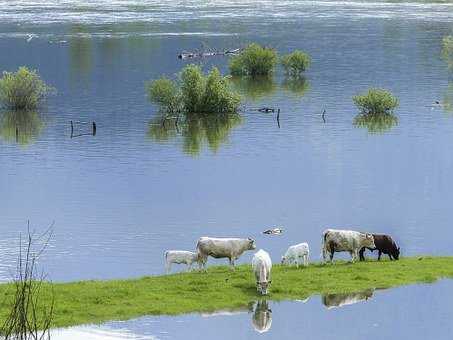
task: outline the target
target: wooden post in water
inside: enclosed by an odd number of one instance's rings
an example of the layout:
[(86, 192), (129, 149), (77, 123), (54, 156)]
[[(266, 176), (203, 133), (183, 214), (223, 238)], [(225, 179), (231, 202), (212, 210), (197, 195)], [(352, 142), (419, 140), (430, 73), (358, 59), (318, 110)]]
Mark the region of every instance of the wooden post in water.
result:
[(280, 119), (279, 121), (280, 114), (280, 110), (278, 107), (277, 116), (277, 120), (278, 126), (280, 129)]
[(92, 135), (94, 136), (96, 135), (96, 131), (97, 127), (96, 128), (96, 124), (93, 120), (92, 125)]
[(74, 127), (73, 126), (73, 122), (71, 119), (70, 123), (71, 127), (71, 133), (70, 138), (73, 138), (73, 133)]

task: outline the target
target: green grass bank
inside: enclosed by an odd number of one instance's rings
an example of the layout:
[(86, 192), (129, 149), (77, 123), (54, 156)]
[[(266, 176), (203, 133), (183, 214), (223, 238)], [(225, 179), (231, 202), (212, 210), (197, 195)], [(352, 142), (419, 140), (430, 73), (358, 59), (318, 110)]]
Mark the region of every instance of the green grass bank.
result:
[[(85, 281), (70, 283), (45, 284), (43, 298), (49, 297), (52, 288), (55, 298), (54, 327), (59, 327), (90, 323), (97, 323), (110, 320), (123, 320), (146, 315), (172, 315), (193, 312), (207, 312), (223, 309), (247, 307), (248, 303), (258, 298), (250, 265), (240, 265), (233, 271), (225, 266), (210, 267), (207, 272), (194, 272), (126, 280), (96, 281)], [(433, 282), (440, 278), (453, 278), (453, 257), (410, 257), (392, 262), (385, 260), (380, 262), (372, 261), (352, 264), (344, 262), (337, 262), (332, 265), (313, 264), (305, 268), (286, 267), (275, 265), (272, 271), (272, 284), (268, 298), (274, 300), (302, 299), (314, 294), (335, 293), (349, 293), (372, 288), (386, 288), (421, 282)], [(8, 305), (13, 293), (13, 285), (3, 283), (0, 287), (0, 324), (5, 320), (9, 309)]]

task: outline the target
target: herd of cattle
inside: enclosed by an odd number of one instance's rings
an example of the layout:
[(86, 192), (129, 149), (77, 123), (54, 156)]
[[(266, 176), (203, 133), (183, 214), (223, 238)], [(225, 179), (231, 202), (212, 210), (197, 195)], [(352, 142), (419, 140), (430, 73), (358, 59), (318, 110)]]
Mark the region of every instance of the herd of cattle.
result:
[[(373, 234), (349, 230), (328, 229), (323, 233), (322, 244), (322, 255), (324, 262), (328, 261), (332, 262), (335, 252), (349, 252), (352, 262), (358, 259), (364, 260), (364, 253), (366, 249), (373, 251), (378, 249), (378, 261), (384, 253), (392, 260), (398, 260), (400, 255), (400, 249), (389, 235)], [(189, 271), (196, 262), (200, 269), (206, 269), (207, 260), (209, 256), (216, 258), (228, 258), (230, 266), (234, 267), (235, 262), (245, 251), (257, 249), (254, 239), (200, 237), (197, 243), (196, 252), (176, 250), (169, 250), (164, 253), (167, 273), (171, 270), (171, 264), (186, 264)], [(252, 269), (255, 276), (257, 291), (263, 295), (267, 295), (271, 280), (272, 261), (268, 253), (261, 249), (252, 257)], [(282, 265), (308, 266), (310, 250), (306, 242), (290, 246), (280, 261)]]

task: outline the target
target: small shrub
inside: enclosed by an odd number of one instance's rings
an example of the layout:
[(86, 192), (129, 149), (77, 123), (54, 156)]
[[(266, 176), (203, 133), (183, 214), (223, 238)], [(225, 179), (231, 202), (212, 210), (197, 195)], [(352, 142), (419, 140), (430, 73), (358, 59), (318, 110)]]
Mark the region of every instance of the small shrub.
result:
[(186, 115), (195, 114), (202, 114), (237, 113), (240, 103), (240, 96), (230, 88), (228, 81), (220, 73), (218, 69), (214, 67), (208, 75), (204, 75), (199, 66), (193, 65), (186, 65), (180, 74), (177, 82), (164, 78), (153, 81), (148, 84), (148, 89), (149, 99), (160, 106), (162, 113), (182, 113)]
[(366, 94), (354, 96), (353, 100), (355, 104), (363, 114), (391, 114), (396, 107), (398, 107), (399, 103), (398, 99), (394, 96), (387, 90), (373, 88), (368, 90)]
[(30, 70), (25, 67), (20, 67), (17, 72), (4, 72), (2, 78), (0, 78), (0, 103), (8, 109), (17, 110), (23, 110), (36, 109), (47, 96), (55, 90), (46, 84), (34, 70)]
[(263, 47), (258, 44), (250, 44), (247, 48), (238, 55), (231, 58), (229, 66), (231, 75), (246, 76), (250, 76), (269, 75), (273, 73), (277, 60), (277, 54), (274, 49)]
[(302, 72), (304, 72), (309, 66), (311, 62), (309, 55), (301, 51), (297, 50), (281, 57), (280, 62), (284, 69), (286, 74), (290, 76), (300, 76)]

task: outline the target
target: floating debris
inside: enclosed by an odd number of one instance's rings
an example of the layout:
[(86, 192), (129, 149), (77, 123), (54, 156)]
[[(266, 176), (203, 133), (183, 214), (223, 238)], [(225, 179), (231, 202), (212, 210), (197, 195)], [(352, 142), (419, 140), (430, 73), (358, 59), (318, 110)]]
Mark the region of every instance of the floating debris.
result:
[[(95, 122), (94, 121), (90, 123), (91, 122), (73, 121), (71, 119), (70, 123), (71, 129), (71, 133), (70, 138), (80, 137), (83, 136), (87, 136), (89, 135), (94, 136), (96, 135), (97, 127)], [(87, 133), (87, 132), (84, 133), (74, 134), (74, 128), (76, 124), (87, 125), (87, 124), (91, 124), (91, 132)]]
[(273, 228), (263, 231), (263, 234), (272, 235), (278, 235), (283, 233), (284, 229), (280, 227), (276, 227), (274, 228)]
[(230, 50), (223, 51), (203, 52), (183, 52), (177, 56), (180, 59), (186, 59), (199, 58), (217, 56), (234, 55), (238, 54), (243, 50), (239, 48)]

